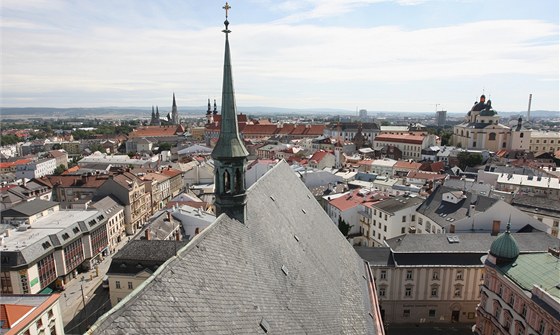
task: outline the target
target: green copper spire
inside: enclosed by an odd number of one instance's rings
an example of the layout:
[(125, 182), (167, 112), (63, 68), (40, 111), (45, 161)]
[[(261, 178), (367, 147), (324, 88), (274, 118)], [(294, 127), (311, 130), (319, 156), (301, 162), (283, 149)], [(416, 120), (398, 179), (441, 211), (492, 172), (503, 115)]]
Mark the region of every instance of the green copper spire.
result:
[(222, 31), (226, 34), (224, 64), (221, 113), (221, 132), (217, 143), (212, 153), (212, 158), (217, 159), (223, 158), (246, 157), (250, 154), (244, 146), (239, 136), (239, 131), (238, 126), (232, 74), (230, 51), (228, 36), (231, 31), (228, 29), (229, 23), (227, 19), (228, 11), (231, 8), (226, 1), (226, 5), (223, 7), (226, 11), (225, 29)]
[(223, 7), (226, 11), (225, 29), (223, 31), (226, 35), (223, 80), (222, 95), (221, 118), (221, 132), (217, 143), (211, 155), (214, 160), (215, 188), (215, 199), (216, 217), (224, 214), (244, 224), (246, 216), (246, 194), (245, 177), (248, 152), (240, 138), (237, 119), (231, 65), (230, 52), (228, 36), (230, 32), (228, 28), (229, 23), (227, 18), (230, 7), (226, 1), (226, 5)]
[[(507, 225), (506, 231), (497, 238), (491, 245), (490, 254), (496, 257), (498, 263), (511, 262), (517, 258), (520, 252), (516, 240), (511, 235), (510, 230), (511, 224), (509, 221)], [(511, 215), (510, 218), (511, 221)]]

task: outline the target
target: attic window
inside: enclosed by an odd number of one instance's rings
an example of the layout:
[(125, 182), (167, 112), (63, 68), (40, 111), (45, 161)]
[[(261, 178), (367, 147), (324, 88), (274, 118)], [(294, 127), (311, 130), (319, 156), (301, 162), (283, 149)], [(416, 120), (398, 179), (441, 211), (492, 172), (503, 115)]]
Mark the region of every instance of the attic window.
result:
[(295, 240), (299, 242), (299, 237), (296, 235), (294, 235)]
[(104, 216), (102, 215), (100, 215), (96, 218), (99, 220), (103, 220), (104, 218)]
[(91, 226), (95, 225), (97, 223), (95, 219), (93, 219), (91, 220), (87, 223)]
[(268, 332), (270, 328), (270, 326), (266, 319), (263, 318), (265, 317), (263, 317), (260, 322), (260, 326), (263, 330), (265, 333), (269, 333)]
[(286, 266), (284, 264), (281, 269), (283, 273), (287, 276), (288, 274), (288, 270)]
[(302, 209), (302, 211), (305, 215), (306, 213), (305, 209)]
[(76, 234), (80, 232), (80, 231), (78, 227), (74, 227), (73, 230), (74, 233)]
[(275, 201), (275, 198), (272, 196), (269, 197), (274, 201)]
[(69, 238), (69, 234), (68, 233), (64, 233), (63, 235), (62, 233), (62, 237), (65, 241), (66, 240)]
[(45, 250), (49, 248), (50, 246), (51, 248), (51, 246), (50, 242), (47, 241), (43, 243), (42, 246)]

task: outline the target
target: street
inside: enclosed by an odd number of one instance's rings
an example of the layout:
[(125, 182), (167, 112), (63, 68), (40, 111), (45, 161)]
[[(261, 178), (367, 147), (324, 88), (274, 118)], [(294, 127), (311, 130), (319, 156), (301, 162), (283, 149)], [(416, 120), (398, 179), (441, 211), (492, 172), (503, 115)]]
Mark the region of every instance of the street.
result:
[[(61, 307), (66, 334), (83, 334), (87, 328), (91, 325), (103, 314), (111, 308), (109, 297), (109, 290), (102, 287), (101, 283), (111, 264), (112, 255), (106, 257), (97, 265), (99, 270), (98, 277), (95, 269), (80, 274), (74, 279), (67, 283), (65, 289), (61, 294), (59, 301)], [(128, 237), (119, 243), (117, 250), (120, 250), (128, 241)], [(86, 303), (86, 307), (84, 311), (84, 300)]]
[(450, 324), (437, 324), (433, 323), (431, 324), (390, 324), (385, 326), (386, 335), (408, 335), (412, 334), (417, 335), (445, 335), (449, 334), (462, 335), (472, 335), (472, 326), (475, 324), (462, 324), (458, 323)]

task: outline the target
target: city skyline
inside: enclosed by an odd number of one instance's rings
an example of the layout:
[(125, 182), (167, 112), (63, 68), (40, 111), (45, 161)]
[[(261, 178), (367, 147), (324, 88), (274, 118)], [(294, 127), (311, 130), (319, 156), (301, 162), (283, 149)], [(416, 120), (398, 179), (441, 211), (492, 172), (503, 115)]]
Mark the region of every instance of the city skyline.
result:
[[(286, 108), (338, 108), (348, 110), (360, 109), (408, 112), (427, 112), (443, 109), (453, 112), (467, 111), (480, 94), (485, 93), (498, 111), (522, 111), (527, 109), (529, 93), (533, 94), (532, 110), (559, 110), (558, 5), (557, 1), (543, 1), (532, 4), (520, 1), (432, 1), (428, 0), (362, 1), (277, 1), (255, 0), (251, 1), (231, 1), (230, 22), (234, 79), (238, 106), (264, 106)], [(74, 2), (37, 0), (22, 2), (8, 0), (2, 2), (1, 22), (2, 48), (2, 107), (82, 107), (170, 105), (171, 93), (176, 92), (178, 106), (201, 106), (208, 98), (220, 100), (223, 48), (223, 2), (168, 1), (140, 2), (124, 1)]]

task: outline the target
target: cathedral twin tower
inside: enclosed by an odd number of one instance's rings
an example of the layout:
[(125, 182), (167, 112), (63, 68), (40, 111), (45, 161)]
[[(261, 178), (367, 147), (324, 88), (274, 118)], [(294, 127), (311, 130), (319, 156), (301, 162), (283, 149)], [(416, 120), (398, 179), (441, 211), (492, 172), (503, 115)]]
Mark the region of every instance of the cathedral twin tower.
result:
[(152, 106), (152, 111), (150, 125), (154, 126), (167, 125), (180, 125), (179, 119), (175, 96), (173, 92), (173, 97), (172, 110), (165, 118), (161, 118), (160, 116), (158, 107), (156, 106), (154, 111), (154, 106)]

